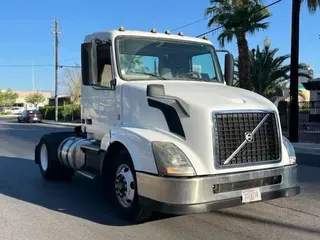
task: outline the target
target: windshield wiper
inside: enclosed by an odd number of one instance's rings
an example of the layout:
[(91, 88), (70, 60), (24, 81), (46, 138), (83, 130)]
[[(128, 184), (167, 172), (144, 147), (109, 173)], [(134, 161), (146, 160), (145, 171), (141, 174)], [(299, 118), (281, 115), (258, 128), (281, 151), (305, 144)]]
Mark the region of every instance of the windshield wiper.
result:
[(134, 73), (141, 74), (142, 74), (155, 77), (158, 79), (167, 80), (169, 80), (163, 77), (152, 73), (140, 72), (136, 72)]

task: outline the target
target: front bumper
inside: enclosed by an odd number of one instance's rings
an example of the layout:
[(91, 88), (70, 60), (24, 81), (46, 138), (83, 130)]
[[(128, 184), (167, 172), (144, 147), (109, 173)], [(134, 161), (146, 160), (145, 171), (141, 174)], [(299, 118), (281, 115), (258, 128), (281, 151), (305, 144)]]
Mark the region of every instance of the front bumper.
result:
[(185, 178), (167, 178), (155, 176), (143, 173), (137, 173), (137, 178), (139, 198), (140, 204), (155, 211), (173, 214), (188, 214), (206, 212), (229, 207), (237, 206), (242, 204), (242, 190), (258, 187), (260, 188), (262, 201), (283, 197), (288, 197), (296, 195), (300, 193), (300, 188), (297, 181), (297, 166), (293, 165), (270, 169), (237, 173), (224, 174), (205, 177)]

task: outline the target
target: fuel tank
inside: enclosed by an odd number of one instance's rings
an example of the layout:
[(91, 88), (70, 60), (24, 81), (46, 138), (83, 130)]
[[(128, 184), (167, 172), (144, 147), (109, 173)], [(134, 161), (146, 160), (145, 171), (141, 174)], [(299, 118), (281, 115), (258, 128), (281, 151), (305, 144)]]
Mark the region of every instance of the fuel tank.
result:
[(81, 149), (82, 146), (89, 145), (96, 141), (94, 139), (90, 139), (75, 137), (70, 137), (66, 139), (59, 145), (58, 152), (59, 161), (64, 165), (73, 169), (78, 170), (85, 164), (85, 154)]

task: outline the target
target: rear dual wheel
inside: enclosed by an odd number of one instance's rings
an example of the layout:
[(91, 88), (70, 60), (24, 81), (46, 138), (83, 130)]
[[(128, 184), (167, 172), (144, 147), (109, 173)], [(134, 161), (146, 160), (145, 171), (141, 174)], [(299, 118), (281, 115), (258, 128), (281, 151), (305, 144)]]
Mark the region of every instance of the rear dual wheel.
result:
[(74, 174), (74, 170), (66, 167), (61, 164), (58, 158), (57, 152), (60, 141), (57, 141), (57, 139), (53, 139), (51, 135), (46, 135), (42, 137), (42, 138), (39, 144), (37, 145), (35, 155), (36, 153), (36, 160), (39, 164), (40, 171), (44, 179), (51, 181), (58, 180), (70, 180)]

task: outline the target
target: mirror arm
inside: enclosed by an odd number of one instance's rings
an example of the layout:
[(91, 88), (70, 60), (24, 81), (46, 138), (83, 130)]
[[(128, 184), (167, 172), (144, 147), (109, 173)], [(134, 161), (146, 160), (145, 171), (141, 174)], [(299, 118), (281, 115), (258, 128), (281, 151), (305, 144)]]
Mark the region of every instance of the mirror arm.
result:
[(218, 49), (218, 50), (215, 51), (218, 52), (224, 52), (230, 54), (232, 54), (227, 50)]
[(110, 44), (111, 46), (111, 41), (109, 40), (103, 40), (96, 38), (95, 37), (94, 41), (97, 45), (98, 46), (104, 44)]
[(116, 79), (115, 78), (111, 80), (110, 85), (111, 83), (111, 88), (114, 89), (115, 89), (116, 85)]

